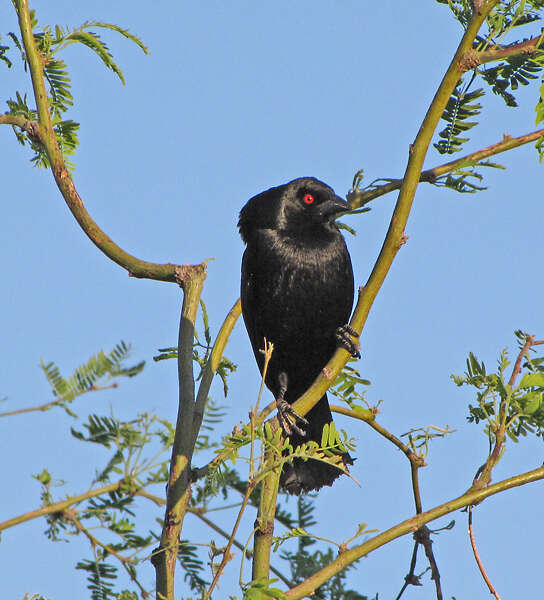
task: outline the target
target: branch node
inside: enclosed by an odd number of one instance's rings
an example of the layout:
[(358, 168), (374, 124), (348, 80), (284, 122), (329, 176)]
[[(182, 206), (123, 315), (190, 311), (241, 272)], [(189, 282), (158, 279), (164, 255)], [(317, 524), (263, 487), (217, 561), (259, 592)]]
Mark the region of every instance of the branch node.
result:
[(331, 379), (333, 375), (333, 370), (327, 367), (325, 367), (322, 369), (322, 373), (327, 379)]
[(176, 265), (174, 268), (174, 278), (177, 284), (184, 290), (186, 285), (193, 277), (196, 277), (200, 275), (205, 277), (206, 273), (206, 265), (209, 259), (198, 265), (191, 265), (187, 264), (183, 265)]
[(472, 49), (466, 52), (458, 63), (458, 67), (462, 74), (475, 68), (481, 64), (479, 54), (476, 50)]

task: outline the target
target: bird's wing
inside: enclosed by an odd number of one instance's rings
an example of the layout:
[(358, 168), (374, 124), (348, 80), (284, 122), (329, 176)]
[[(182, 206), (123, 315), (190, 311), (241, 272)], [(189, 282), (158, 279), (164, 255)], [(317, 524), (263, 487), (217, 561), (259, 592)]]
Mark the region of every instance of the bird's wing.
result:
[(242, 311), (244, 320), (257, 362), (262, 369), (263, 354), (258, 350), (262, 345), (262, 336), (261, 329), (259, 325), (259, 308), (260, 304), (258, 296), (258, 281), (257, 262), (255, 254), (249, 248), (245, 250), (242, 261), (241, 290), (241, 297)]

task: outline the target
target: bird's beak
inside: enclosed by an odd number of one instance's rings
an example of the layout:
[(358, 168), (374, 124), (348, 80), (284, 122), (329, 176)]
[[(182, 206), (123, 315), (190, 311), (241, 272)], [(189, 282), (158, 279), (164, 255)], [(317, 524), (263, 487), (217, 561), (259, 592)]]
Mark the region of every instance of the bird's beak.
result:
[(317, 207), (317, 211), (321, 216), (326, 217), (330, 217), (333, 221), (342, 214), (349, 212), (351, 210), (347, 202), (338, 196), (334, 196), (334, 197), (323, 202)]

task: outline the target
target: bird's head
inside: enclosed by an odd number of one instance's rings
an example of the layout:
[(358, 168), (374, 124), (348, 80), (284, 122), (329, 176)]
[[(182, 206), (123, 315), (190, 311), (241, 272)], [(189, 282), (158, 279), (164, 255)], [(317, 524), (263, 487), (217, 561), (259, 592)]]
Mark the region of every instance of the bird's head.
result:
[(253, 231), (261, 229), (271, 229), (287, 233), (291, 232), (296, 233), (301, 231), (335, 227), (334, 220), (340, 215), (350, 210), (347, 202), (335, 194), (332, 188), (320, 181), (312, 177), (305, 177), (296, 179), (284, 185), (272, 188), (250, 199), (241, 211), (238, 225), (243, 240), (247, 243)]

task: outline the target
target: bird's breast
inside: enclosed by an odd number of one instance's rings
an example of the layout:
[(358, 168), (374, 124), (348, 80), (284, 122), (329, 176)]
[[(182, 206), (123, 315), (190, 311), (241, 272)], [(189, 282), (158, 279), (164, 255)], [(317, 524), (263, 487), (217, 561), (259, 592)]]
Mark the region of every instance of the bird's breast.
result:
[(277, 338), (277, 344), (287, 338), (292, 344), (293, 338), (302, 337), (307, 341), (311, 338), (321, 339), (331, 336), (337, 327), (347, 322), (353, 302), (353, 277), (350, 259), (341, 234), (319, 238), (310, 243), (306, 240), (290, 239), (270, 231), (259, 247), (256, 284), (262, 323), (270, 332), (269, 339)]

